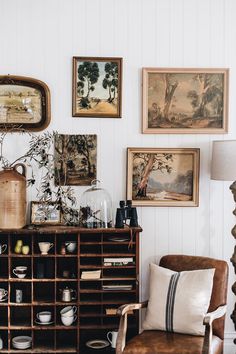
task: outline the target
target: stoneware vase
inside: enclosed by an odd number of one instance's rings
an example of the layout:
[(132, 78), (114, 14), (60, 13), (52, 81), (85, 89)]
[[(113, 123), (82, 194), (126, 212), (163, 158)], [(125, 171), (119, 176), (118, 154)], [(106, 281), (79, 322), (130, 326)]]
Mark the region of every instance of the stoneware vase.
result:
[[(0, 172), (0, 229), (16, 229), (24, 227), (26, 224), (26, 169), (24, 164), (18, 163), (11, 168), (7, 168), (1, 171)], [(21, 173), (17, 171), (18, 166), (22, 168), (22, 172)]]

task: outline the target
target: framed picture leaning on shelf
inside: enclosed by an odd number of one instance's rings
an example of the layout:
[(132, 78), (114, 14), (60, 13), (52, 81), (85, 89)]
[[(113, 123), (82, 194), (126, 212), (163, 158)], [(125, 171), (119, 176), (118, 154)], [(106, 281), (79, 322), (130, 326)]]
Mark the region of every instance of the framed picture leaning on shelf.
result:
[(195, 69), (185, 68), (181, 69), (167, 68), (143, 68), (142, 74), (143, 78), (143, 106), (142, 129), (143, 133), (152, 134), (181, 133), (203, 133), (212, 134), (227, 133), (228, 125), (228, 77), (229, 69)]
[(31, 224), (38, 225), (57, 225), (61, 224), (61, 214), (60, 209), (57, 203), (51, 202), (46, 203), (48, 202), (31, 201)]
[(72, 92), (73, 96), (72, 103), (72, 115), (75, 117), (100, 117), (121, 118), (122, 83), (122, 58), (113, 57), (109, 58), (103, 57), (73, 57), (73, 85)]
[(198, 206), (199, 194), (199, 164), (200, 150), (197, 148), (127, 148), (127, 199), (131, 199), (134, 206)]

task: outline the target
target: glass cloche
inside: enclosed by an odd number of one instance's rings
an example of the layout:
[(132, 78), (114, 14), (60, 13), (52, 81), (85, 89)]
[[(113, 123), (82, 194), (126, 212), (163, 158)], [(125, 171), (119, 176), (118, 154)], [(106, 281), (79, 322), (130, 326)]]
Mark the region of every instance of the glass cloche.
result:
[(83, 227), (92, 228), (107, 228), (112, 227), (112, 203), (111, 198), (108, 192), (104, 189), (100, 187), (100, 180), (95, 180), (91, 182), (92, 187), (88, 189), (83, 193), (81, 197), (80, 210), (80, 218)]

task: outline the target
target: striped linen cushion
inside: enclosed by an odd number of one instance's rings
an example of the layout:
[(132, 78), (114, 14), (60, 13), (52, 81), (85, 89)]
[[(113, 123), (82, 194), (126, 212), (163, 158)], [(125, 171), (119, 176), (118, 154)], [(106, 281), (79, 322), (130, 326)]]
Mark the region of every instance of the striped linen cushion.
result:
[(207, 311), (209, 306), (211, 295), (215, 269), (208, 269), (189, 271), (175, 272), (151, 263), (150, 268), (150, 296), (145, 319), (143, 323), (143, 329), (148, 330), (158, 329), (159, 330), (197, 335), (204, 335), (205, 327), (203, 324), (203, 318)]

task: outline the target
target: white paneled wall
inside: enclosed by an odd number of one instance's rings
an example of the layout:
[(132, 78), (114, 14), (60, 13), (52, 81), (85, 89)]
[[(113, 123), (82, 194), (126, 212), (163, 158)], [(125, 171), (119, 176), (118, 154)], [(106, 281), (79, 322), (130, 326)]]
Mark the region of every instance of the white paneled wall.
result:
[[(66, 133), (94, 133), (98, 135), (98, 176), (111, 194), (114, 202), (114, 210), (118, 205), (118, 201), (125, 198), (126, 182), (126, 147), (199, 147), (201, 151), (200, 192), (200, 205), (196, 208), (138, 208), (140, 223), (143, 228), (141, 247), (141, 294), (143, 300), (148, 296), (147, 283), (148, 265), (150, 261), (157, 260), (166, 253), (179, 253), (209, 256), (229, 260), (233, 252), (234, 240), (230, 232), (235, 220), (232, 212), (234, 205), (228, 182), (210, 181), (211, 142), (217, 139), (236, 139), (236, 48), (235, 44), (236, 32), (236, 0), (30, 0), (0, 0), (0, 75), (11, 74), (34, 77), (45, 81), (50, 88), (52, 100), (52, 122), (48, 129)], [(225, 135), (141, 135), (141, 67), (230, 67), (229, 119), (229, 133)], [(123, 107), (122, 119), (71, 118), (71, 105), (72, 56), (119, 56), (124, 58), (123, 79)], [(235, 298), (229, 288), (229, 303), (226, 327), (227, 347), (228, 353), (235, 353), (235, 346), (229, 346), (235, 334), (232, 322), (229, 317), (232, 311)], [(8, 152), (9, 156), (18, 155), (19, 151), (24, 149), (24, 137), (18, 137), (10, 142)], [(235, 277), (230, 263), (230, 285)], [(78, 188), (76, 192), (79, 198), (85, 188)], [(29, 191), (29, 200), (35, 196), (34, 192)]]

